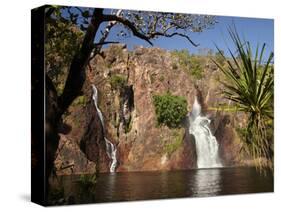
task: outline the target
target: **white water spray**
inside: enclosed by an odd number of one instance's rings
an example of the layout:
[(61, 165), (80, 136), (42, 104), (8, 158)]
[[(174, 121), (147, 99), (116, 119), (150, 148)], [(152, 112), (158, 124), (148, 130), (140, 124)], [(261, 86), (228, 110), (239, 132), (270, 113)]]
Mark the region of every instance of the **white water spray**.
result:
[(200, 168), (207, 168), (222, 167), (219, 156), (218, 152), (219, 146), (215, 136), (213, 136), (211, 131), (209, 127), (210, 121), (207, 117), (201, 116), (201, 107), (196, 97), (195, 99), (191, 113), (189, 115), (190, 126), (189, 129), (190, 134), (194, 135), (195, 139), (197, 158), (197, 167)]
[[(111, 159), (110, 172), (115, 172), (115, 171), (117, 164), (117, 158), (116, 156), (117, 150), (114, 144), (104, 136), (104, 138), (106, 146), (106, 151), (109, 158)], [(93, 97), (92, 97), (94, 101), (96, 110), (97, 110), (99, 118), (101, 122), (103, 128), (103, 132), (105, 133), (105, 129), (103, 116), (102, 113), (98, 107), (97, 103), (98, 101), (98, 92), (96, 87), (94, 86), (96, 85), (92, 85), (93, 91)]]

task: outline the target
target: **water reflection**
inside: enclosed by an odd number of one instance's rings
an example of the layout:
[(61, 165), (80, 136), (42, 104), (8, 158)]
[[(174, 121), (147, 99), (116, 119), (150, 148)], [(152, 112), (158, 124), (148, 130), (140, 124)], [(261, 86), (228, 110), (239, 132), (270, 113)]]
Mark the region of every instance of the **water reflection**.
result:
[(106, 195), (109, 199), (113, 199), (114, 197), (115, 192), (116, 194), (116, 173), (114, 172), (110, 172), (112, 173), (109, 173), (107, 181), (107, 189), (104, 190), (106, 191), (104, 191)]
[(194, 178), (192, 185), (192, 196), (214, 196), (219, 194), (221, 190), (221, 169), (199, 169), (195, 171)]
[[(81, 189), (81, 185), (77, 181), (80, 177), (79, 175), (75, 176), (60, 176), (60, 182), (63, 189), (66, 200), (71, 198), (75, 200), (74, 203), (105, 202), (157, 199), (187, 197), (196, 197), (213, 196), (225, 194), (237, 194), (263, 192), (273, 192), (273, 178), (272, 174), (262, 175), (254, 168), (247, 168), (222, 168), (190, 170), (182, 171), (158, 172), (140, 172), (118, 173), (108, 173), (100, 174), (97, 183), (95, 191), (95, 199), (92, 198), (89, 191)], [(58, 184), (57, 183), (52, 186), (58, 189)]]

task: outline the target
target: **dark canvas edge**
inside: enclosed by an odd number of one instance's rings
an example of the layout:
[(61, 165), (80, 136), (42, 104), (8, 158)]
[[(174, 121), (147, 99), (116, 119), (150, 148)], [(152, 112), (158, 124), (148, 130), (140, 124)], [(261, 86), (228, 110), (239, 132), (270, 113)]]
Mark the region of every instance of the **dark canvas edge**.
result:
[(45, 115), (45, 86), (44, 67), (45, 69), (44, 60), (44, 52), (45, 30), (45, 9), (47, 5), (42, 6), (31, 10), (31, 168), (31, 201), (38, 204), (43, 205), (47, 205), (46, 190), (45, 163), (45, 135), (44, 131)]

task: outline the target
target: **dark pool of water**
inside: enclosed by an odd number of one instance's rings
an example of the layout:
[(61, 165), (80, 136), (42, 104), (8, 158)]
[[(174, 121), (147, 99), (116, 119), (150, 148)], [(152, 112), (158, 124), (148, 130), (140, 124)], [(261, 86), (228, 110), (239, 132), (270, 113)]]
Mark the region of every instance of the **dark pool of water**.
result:
[[(262, 192), (273, 192), (273, 177), (271, 173), (267, 171), (266, 175), (261, 173), (254, 168), (220, 168), (218, 169), (203, 169), (183, 171), (157, 172), (140, 172), (104, 174), (100, 174), (96, 187), (94, 198), (90, 200), (86, 198), (85, 201), (79, 201), (74, 203), (93, 202), (111, 202), (120, 201), (143, 200), (169, 198), (194, 197), (201, 197), (234, 194), (259, 193)], [(63, 179), (65, 185), (71, 187), (76, 178), (65, 176)]]

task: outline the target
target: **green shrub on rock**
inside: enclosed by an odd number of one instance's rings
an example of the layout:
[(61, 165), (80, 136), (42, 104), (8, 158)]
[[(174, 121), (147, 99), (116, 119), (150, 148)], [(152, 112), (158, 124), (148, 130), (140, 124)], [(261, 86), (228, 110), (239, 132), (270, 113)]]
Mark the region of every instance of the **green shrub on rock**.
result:
[(73, 101), (73, 105), (76, 106), (84, 106), (82, 107), (86, 106), (87, 102), (87, 97), (83, 95), (82, 95), (80, 96), (79, 96)]
[(161, 125), (163, 124), (167, 126), (172, 128), (179, 127), (180, 124), (183, 118), (186, 116), (187, 112), (187, 102), (185, 98), (181, 96), (177, 96), (173, 95), (168, 92), (168, 93), (161, 95), (154, 95), (153, 97), (153, 101), (155, 108), (157, 119), (158, 124)]
[(110, 76), (110, 84), (113, 89), (119, 89), (125, 86), (127, 82), (126, 77), (122, 75), (117, 74), (113, 74), (115, 75)]

